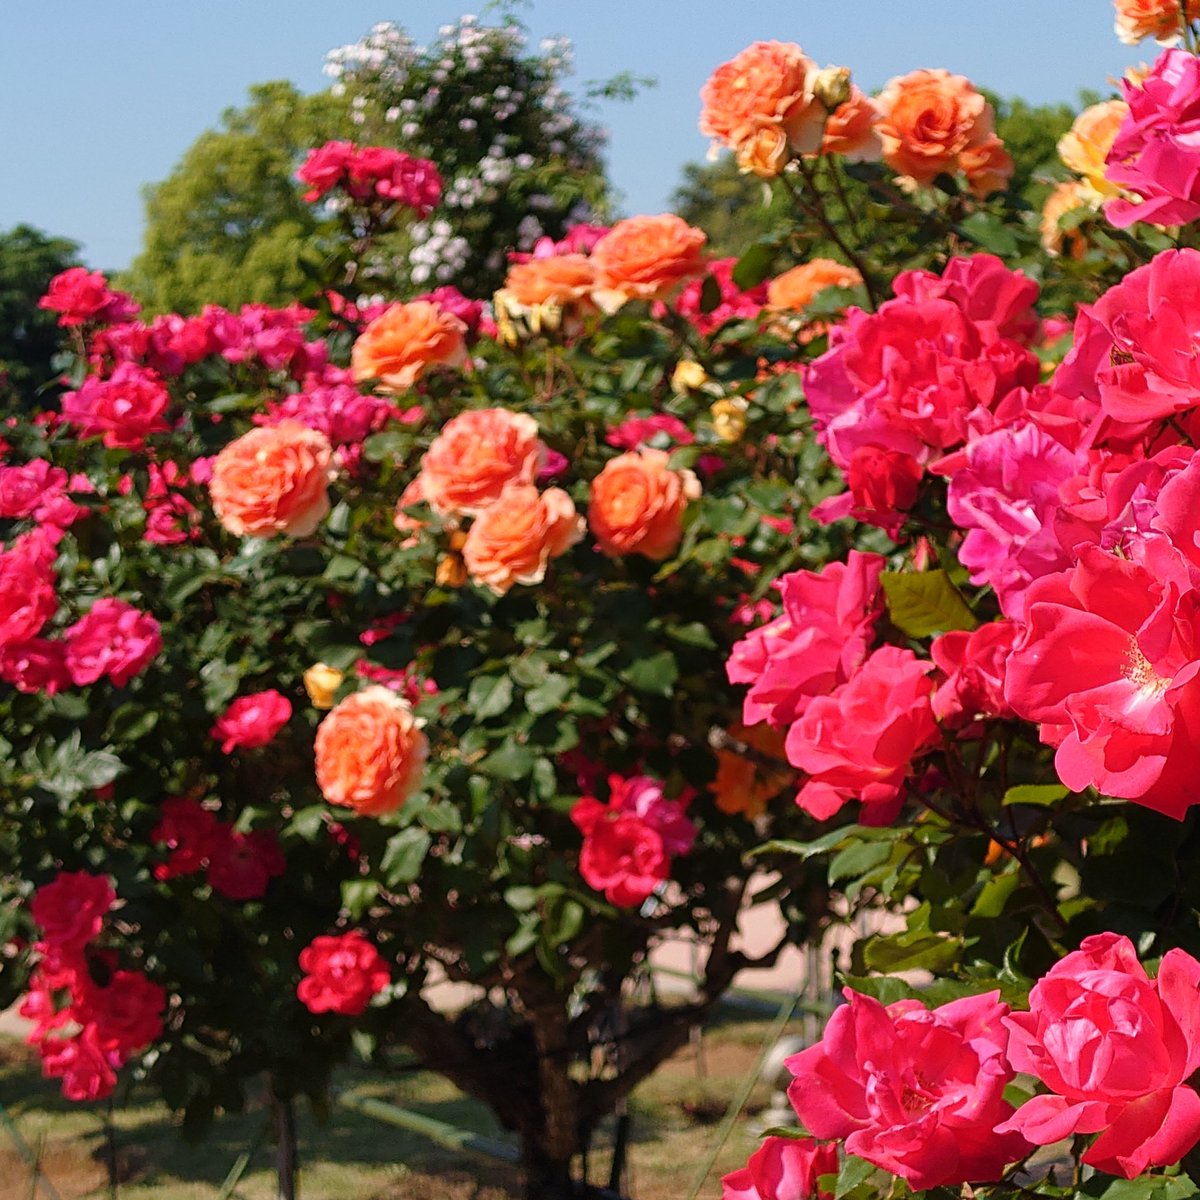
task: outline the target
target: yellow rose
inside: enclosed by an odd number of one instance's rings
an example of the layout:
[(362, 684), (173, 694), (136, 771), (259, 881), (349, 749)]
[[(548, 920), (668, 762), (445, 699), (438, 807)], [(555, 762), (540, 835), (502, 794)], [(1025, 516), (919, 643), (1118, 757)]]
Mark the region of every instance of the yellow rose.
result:
[(720, 440), (730, 443), (739, 441), (743, 436), (747, 427), (746, 413), (748, 406), (748, 399), (739, 396), (722, 398), (714, 403), (710, 409), (715, 432)]
[(303, 681), (310, 700), (315, 708), (325, 710), (333, 707), (335, 693), (343, 681), (345, 672), (319, 661), (304, 672)]
[(688, 359), (683, 359), (677, 363), (672, 376), (671, 385), (673, 390), (680, 393), (700, 388), (707, 382), (709, 377), (706, 371), (698, 362)]

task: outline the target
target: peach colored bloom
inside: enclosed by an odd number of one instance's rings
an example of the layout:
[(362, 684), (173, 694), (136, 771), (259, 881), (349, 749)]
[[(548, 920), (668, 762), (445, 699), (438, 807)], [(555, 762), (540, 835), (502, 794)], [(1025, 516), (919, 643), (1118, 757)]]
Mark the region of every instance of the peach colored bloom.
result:
[(959, 156), (959, 167), (966, 176), (969, 188), (976, 197), (983, 198), (997, 191), (1003, 190), (1014, 171), (1014, 163), (998, 135), (991, 134), (980, 143), (966, 147)]
[(591, 257), (600, 301), (604, 307), (617, 307), (627, 299), (666, 299), (683, 282), (702, 273), (706, 264), (702, 252), (707, 235), (673, 214), (629, 218), (619, 222), (596, 244)]
[(953, 173), (960, 167), (959, 156), (970, 147), (981, 146), (993, 133), (994, 114), (989, 104), (965, 77), (951, 74), (943, 69), (921, 69), (891, 80), (876, 100), (881, 116), (877, 129), (883, 143), (883, 158), (889, 167), (920, 185), (928, 185), (940, 173)]
[(533, 417), (496, 408), (463, 412), (446, 423), (423, 457), (420, 476), (424, 499), (441, 515), (462, 514), (473, 515), (497, 500), (506, 485), (513, 482), (532, 483), (544, 460), (545, 447), (538, 437), (538, 425)]
[(819, 146), (826, 113), (824, 107), (815, 99), (812, 88), (816, 67), (797, 44), (773, 42), (755, 42), (715, 70), (701, 91), (700, 132), (737, 151), (744, 138), (758, 126), (768, 123), (778, 124), (792, 148), (801, 152), (811, 152)]
[(371, 686), (348, 697), (331, 710), (318, 727), (315, 740), (316, 776), (321, 792), (329, 803), (351, 808), (361, 815), (379, 816), (398, 809), (419, 784), (428, 754), (428, 743), (413, 714), (410, 704), (386, 687)]
[(397, 392), (407, 390), (432, 366), (458, 367), (466, 361), (466, 324), (431, 301), (419, 301), (392, 305), (366, 327), (353, 346), (351, 358), (351, 371), (355, 382), (377, 379), (382, 390)]
[(1130, 108), (1125, 100), (1113, 99), (1087, 107), (1077, 116), (1071, 128), (1058, 142), (1058, 154), (1068, 168), (1083, 178), (1099, 195), (1107, 198), (1119, 194), (1120, 189), (1106, 179), (1106, 160), (1120, 127)]
[(548, 560), (562, 554), (583, 536), (584, 524), (568, 494), (560, 488), (550, 488), (540, 495), (534, 485), (526, 483), (509, 483), (498, 498), (477, 516), (467, 535), (461, 554), (467, 570), (474, 582), (486, 586), (497, 595), (503, 595), (515, 584), (537, 584), (544, 578)]
[(420, 531), (424, 526), (424, 522), (406, 512), (406, 508), (426, 502), (423, 476), (419, 474), (407, 486), (397, 502), (393, 520), (394, 527), (401, 533), (406, 535), (400, 543), (400, 549), (408, 549), (418, 544)]
[(880, 116), (875, 103), (853, 84), (848, 98), (830, 114), (825, 124), (820, 150), (821, 154), (838, 154), (850, 161), (878, 161), (882, 153), (882, 143), (876, 128)]
[(636, 553), (656, 561), (664, 560), (677, 548), (682, 536), (682, 519), (688, 502), (700, 497), (700, 484), (691, 470), (672, 470), (668, 465), (669, 456), (666, 451), (641, 447), (610, 460), (592, 483), (588, 516), (589, 524), (602, 552), (611, 557)]
[[(1179, 0), (1114, 0), (1116, 34), (1122, 42), (1133, 45), (1147, 37), (1153, 37), (1163, 43), (1174, 41), (1181, 33), (1181, 9)], [(1200, 0), (1187, 0), (1187, 16), (1190, 21), (1200, 19)]]
[(594, 285), (595, 273), (591, 260), (583, 254), (563, 254), (539, 258), (535, 257), (510, 267), (504, 286), (511, 298), (521, 305), (528, 307), (549, 303), (561, 305), (588, 297)]
[(214, 510), (223, 527), (233, 534), (267, 537), (282, 533), (301, 537), (312, 533), (330, 508), (327, 487), (335, 472), (331, 469), (332, 447), (324, 435), (292, 420), (283, 420), (278, 425), (258, 427), (229, 443), (214, 459), (209, 487)]
[(778, 123), (764, 122), (753, 126), (737, 145), (736, 152), (737, 165), (742, 173), (753, 173), (761, 178), (768, 179), (778, 176), (790, 159), (790, 150), (785, 132)]
[(1084, 207), (1096, 208), (1090, 187), (1079, 179), (1060, 182), (1049, 195), (1044, 203), (1040, 227), (1042, 245), (1049, 254), (1056, 255), (1062, 253), (1064, 247), (1068, 248), (1070, 257), (1078, 259), (1086, 252), (1086, 246), (1082, 238), (1076, 233), (1067, 234), (1059, 226), (1060, 219), (1068, 213)]
[(803, 311), (823, 289), (831, 287), (847, 288), (861, 285), (863, 281), (857, 269), (830, 259), (816, 258), (790, 269), (768, 282), (768, 305), (771, 309), (780, 310)]

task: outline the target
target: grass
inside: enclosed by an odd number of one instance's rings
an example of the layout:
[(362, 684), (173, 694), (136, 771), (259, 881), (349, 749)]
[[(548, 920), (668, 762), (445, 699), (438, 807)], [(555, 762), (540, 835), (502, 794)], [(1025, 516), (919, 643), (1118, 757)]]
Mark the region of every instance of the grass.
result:
[[(635, 1200), (683, 1200), (698, 1168), (712, 1151), (724, 1112), (755, 1060), (771, 1023), (726, 1010), (702, 1036), (668, 1062), (632, 1095), (628, 1190)], [(504, 1164), (444, 1149), (426, 1139), (335, 1105), (330, 1121), (319, 1126), (304, 1107), (298, 1121), (302, 1200), (507, 1200), (520, 1194), (516, 1170)], [(114, 1105), (119, 1200), (218, 1200), (222, 1183), (241, 1154), (255, 1150), (233, 1196), (240, 1200), (274, 1200), (273, 1145), (263, 1134), (268, 1116), (261, 1106), (219, 1120), (208, 1139), (196, 1146), (183, 1140), (171, 1115), (147, 1089), (134, 1088)], [(0, 1100), (62, 1200), (109, 1200), (104, 1105), (74, 1105), (59, 1096), (56, 1082), (41, 1079), (36, 1056), (14, 1039), (0, 1039)], [(347, 1067), (337, 1084), (496, 1139), (507, 1138), (486, 1109), (427, 1072), (388, 1074)], [(757, 1143), (752, 1117), (770, 1100), (767, 1086), (757, 1083), (701, 1194), (707, 1200), (720, 1196), (719, 1176), (743, 1164)], [(0, 1127), (0, 1173), (5, 1200), (45, 1200), (50, 1193), (33, 1191), (31, 1172)], [(593, 1182), (607, 1181), (611, 1130), (604, 1130), (590, 1166)]]

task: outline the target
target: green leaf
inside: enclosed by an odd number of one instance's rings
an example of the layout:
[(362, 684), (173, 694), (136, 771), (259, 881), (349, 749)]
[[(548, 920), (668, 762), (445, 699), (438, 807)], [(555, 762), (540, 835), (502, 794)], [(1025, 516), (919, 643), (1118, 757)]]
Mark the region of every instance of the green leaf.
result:
[(699, 307), (701, 314), (708, 314), (714, 311), (719, 305), (721, 301), (721, 290), (718, 280), (710, 274), (705, 276), (701, 289)]
[(828, 880), (831, 885), (842, 879), (857, 878), (888, 861), (891, 856), (893, 847), (889, 842), (860, 842), (853, 843), (837, 854), (830, 862)]
[(1010, 229), (994, 217), (983, 211), (978, 211), (960, 223), (959, 229), (968, 238), (980, 247), (1004, 258), (1009, 258), (1016, 255), (1019, 249), (1016, 237)]
[(558, 674), (549, 674), (544, 682), (525, 693), (525, 705), (530, 712), (536, 715), (546, 714), (560, 708), (572, 690), (573, 682), (569, 676)]
[(529, 773), (537, 757), (534, 750), (509, 738), (495, 751), (482, 760), (478, 765), (478, 770), (499, 779), (510, 781), (515, 781), (525, 778)]
[[(864, 1160), (848, 1154), (838, 1174), (835, 1192), (835, 1200), (841, 1200), (856, 1188), (865, 1183), (877, 1172), (877, 1168), (872, 1164)], [(884, 1194), (881, 1188), (880, 1195)]]
[(891, 936), (877, 936), (869, 940), (864, 947), (864, 960), (868, 968), (885, 973), (924, 969), (936, 972), (947, 969), (958, 960), (962, 947), (959, 940), (919, 931), (907, 931)]
[(516, 912), (527, 912), (533, 909), (538, 900), (538, 890), (532, 886), (524, 885), (508, 887), (504, 893), (504, 899), (506, 904)]
[(884, 572), (881, 577), (891, 621), (904, 633), (918, 638), (954, 630), (972, 630), (979, 624), (943, 569), (917, 573), (905, 572)]
[(666, 696), (671, 694), (674, 684), (678, 677), (678, 669), (674, 655), (669, 650), (641, 658), (621, 672), (621, 678), (636, 690), (647, 693)]
[(362, 917), (373, 901), (378, 892), (378, 881), (366, 879), (354, 879), (343, 882), (341, 890), (343, 906), (347, 909), (352, 919), (356, 920)]
[(971, 916), (993, 919), (1001, 916), (1009, 899), (1020, 884), (1020, 875), (1015, 863), (1007, 872), (988, 881), (981, 890), (971, 910)]
[(698, 621), (680, 625), (669, 624), (664, 628), (667, 635), (677, 642), (706, 649), (716, 649), (716, 643), (710, 631), (706, 625)]
[(389, 839), (381, 863), (381, 869), (390, 885), (411, 882), (417, 878), (432, 842), (429, 832), (418, 826), (411, 826), (400, 831)]
[(1031, 785), (1018, 785), (1008, 788), (1001, 801), (1005, 805), (1020, 804), (1043, 807), (1052, 805), (1071, 794), (1070, 789), (1060, 784)]
[(774, 242), (758, 242), (753, 244), (743, 253), (734, 266), (732, 272), (732, 280), (737, 287), (743, 291), (753, 289), (772, 273), (777, 247)]
[(486, 720), (500, 715), (510, 707), (513, 697), (513, 684), (509, 675), (480, 676), (471, 682), (467, 695), (467, 707), (477, 720)]

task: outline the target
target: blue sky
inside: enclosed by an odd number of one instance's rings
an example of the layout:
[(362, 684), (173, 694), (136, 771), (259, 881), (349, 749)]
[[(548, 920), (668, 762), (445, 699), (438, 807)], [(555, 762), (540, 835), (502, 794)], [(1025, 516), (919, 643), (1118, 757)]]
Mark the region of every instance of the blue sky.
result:
[[(13, 0), (0, 6), (0, 230), (22, 222), (80, 241), (90, 265), (113, 269), (127, 265), (141, 243), (143, 185), (165, 177), (198, 133), (217, 124), (223, 108), (242, 104), (250, 84), (284, 77), (308, 92), (327, 86), (321, 70), (326, 50), (357, 39), (379, 20), (395, 20), (421, 42), (434, 38), (438, 27), (471, 10), (487, 18), (487, 7), (464, 0), (274, 0), (118, 0), (96, 5), (67, 0)], [(1154, 43), (1126, 48), (1114, 38), (1109, 0), (675, 0), (534, 0), (518, 9), (534, 41), (561, 33), (575, 42), (575, 85), (625, 70), (658, 78), (658, 85), (627, 104), (604, 104), (595, 115), (610, 130), (609, 168), (629, 213), (663, 211), (685, 161), (703, 159), (707, 142), (697, 133), (698, 91), (712, 68), (757, 38), (797, 41), (819, 62), (845, 64), (868, 91), (916, 67), (946, 67), (1004, 95), (1020, 95), (1033, 102), (1073, 101), (1082, 87), (1103, 91), (1128, 65), (1156, 57)]]

